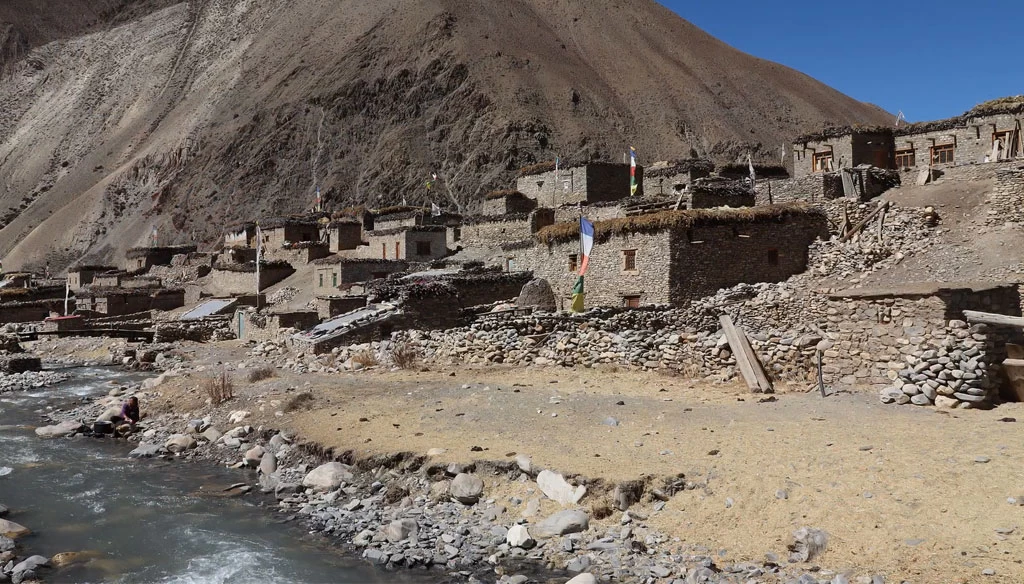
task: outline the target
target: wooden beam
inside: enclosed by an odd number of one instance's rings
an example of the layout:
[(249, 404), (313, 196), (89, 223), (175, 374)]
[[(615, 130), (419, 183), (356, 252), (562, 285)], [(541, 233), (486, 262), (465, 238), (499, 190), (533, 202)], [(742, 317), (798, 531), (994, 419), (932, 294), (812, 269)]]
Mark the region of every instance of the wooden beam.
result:
[(860, 231), (880, 213), (888, 209), (890, 202), (886, 201), (880, 205), (867, 216), (858, 223), (840, 238), (839, 242), (843, 242), (847, 241)]
[(737, 328), (728, 315), (722, 315), (719, 320), (741, 372), (748, 387), (753, 393), (773, 393), (773, 388), (751, 347), (747, 338), (742, 329)]
[(965, 310), (964, 315), (968, 322), (1001, 326), (1019, 327), (1024, 328), (1024, 317), (1011, 316), (989, 313), (975, 311)]

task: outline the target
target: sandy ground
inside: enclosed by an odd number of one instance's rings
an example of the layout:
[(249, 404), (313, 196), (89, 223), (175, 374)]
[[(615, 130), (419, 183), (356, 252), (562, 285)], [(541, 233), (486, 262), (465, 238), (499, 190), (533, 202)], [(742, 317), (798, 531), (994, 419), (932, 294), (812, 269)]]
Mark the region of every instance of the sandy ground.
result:
[[(929, 408), (883, 406), (870, 394), (839, 394), (823, 399), (817, 393), (783, 392), (767, 403), (738, 385), (701, 385), (694, 380), (620, 370), (450, 368), (418, 372), (370, 371), (332, 376), (296, 375), (281, 371), (277, 377), (249, 385), (242, 370), (234, 374), (240, 386), (232, 408), (252, 410), (252, 423), (295, 430), (305, 439), (359, 455), (446, 448), (437, 461), (507, 460), (516, 453), (532, 455), (535, 464), (571, 475), (614, 481), (685, 474), (687, 479), (707, 487), (677, 493), (660, 513), (650, 515), (647, 524), (679, 539), (681, 549), (709, 549), (727, 561), (762, 560), (768, 551), (784, 556), (789, 534), (801, 526), (824, 528), (832, 538), (820, 565), (854, 576), (884, 572), (889, 582), (940, 583), (963, 582), (1019, 582), (1024, 580), (1024, 506), (1010, 505), (1008, 497), (1024, 498), (1020, 469), (1024, 456), (1024, 410), (1016, 403), (993, 410), (944, 412)], [(204, 398), (195, 389), (195, 377), (244, 358), (236, 342), (185, 349), (202, 371), (159, 388), (165, 399), (147, 405), (183, 412), (198, 411)], [(536, 497), (529, 483), (500, 483), (488, 477), (488, 495), (499, 500)], [(278, 415), (296, 395), (307, 392), (315, 396), (302, 409)], [(509, 521), (519, 517), (522, 509), (509, 504)], [(617, 427), (603, 424), (609, 416), (618, 419)], [(995, 570), (995, 576), (981, 576), (985, 569)], [(650, 514), (649, 502), (637, 508)], [(617, 513), (602, 524), (616, 523)]]

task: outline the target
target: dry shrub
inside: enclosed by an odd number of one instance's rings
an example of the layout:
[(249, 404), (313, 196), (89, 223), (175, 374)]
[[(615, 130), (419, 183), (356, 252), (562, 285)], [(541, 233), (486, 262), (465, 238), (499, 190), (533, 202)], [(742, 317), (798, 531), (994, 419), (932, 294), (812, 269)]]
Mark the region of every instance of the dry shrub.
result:
[(590, 507), (590, 514), (594, 519), (599, 520), (612, 516), (613, 510), (606, 499), (593, 500)]
[(233, 398), (233, 384), (226, 372), (222, 370), (219, 376), (203, 378), (200, 382), (200, 389), (210, 398), (212, 405), (218, 405)]
[(411, 343), (407, 341), (401, 341), (393, 344), (390, 350), (390, 359), (394, 365), (402, 369), (409, 369), (414, 367), (418, 361), (420, 356), (417, 348)]
[(353, 363), (356, 363), (364, 367), (370, 367), (378, 365), (379, 362), (374, 352), (369, 349), (364, 349), (352, 355), (351, 359)]
[(267, 366), (262, 366), (250, 371), (247, 378), (249, 383), (254, 383), (275, 377), (276, 377), (276, 372), (273, 367)]
[(285, 406), (284, 411), (287, 412), (292, 412), (310, 408), (315, 400), (313, 394), (309, 392), (302, 392), (289, 399)]

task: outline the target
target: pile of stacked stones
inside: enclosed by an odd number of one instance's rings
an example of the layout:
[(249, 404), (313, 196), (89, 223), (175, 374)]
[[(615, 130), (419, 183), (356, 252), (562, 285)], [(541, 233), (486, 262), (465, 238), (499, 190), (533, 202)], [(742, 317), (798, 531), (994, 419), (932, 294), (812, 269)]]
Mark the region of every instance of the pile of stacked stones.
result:
[(899, 371), (893, 386), (882, 390), (879, 395), (882, 403), (933, 405), (948, 408), (972, 408), (985, 404), (993, 398), (994, 388), (993, 380), (999, 366), (986, 351), (986, 346), (999, 333), (989, 333), (986, 326), (982, 324), (971, 326), (960, 320), (951, 320), (947, 328), (948, 336), (938, 342), (926, 341), (907, 357), (908, 367)]

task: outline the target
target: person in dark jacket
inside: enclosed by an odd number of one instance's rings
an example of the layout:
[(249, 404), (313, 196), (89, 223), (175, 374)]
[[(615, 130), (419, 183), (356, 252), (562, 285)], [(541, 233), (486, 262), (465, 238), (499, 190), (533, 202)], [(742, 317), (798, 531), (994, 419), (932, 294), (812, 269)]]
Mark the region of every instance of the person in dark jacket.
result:
[(114, 422), (118, 435), (125, 435), (134, 431), (136, 425), (142, 417), (140, 410), (138, 397), (132, 396), (123, 404), (120, 414), (112, 420)]

